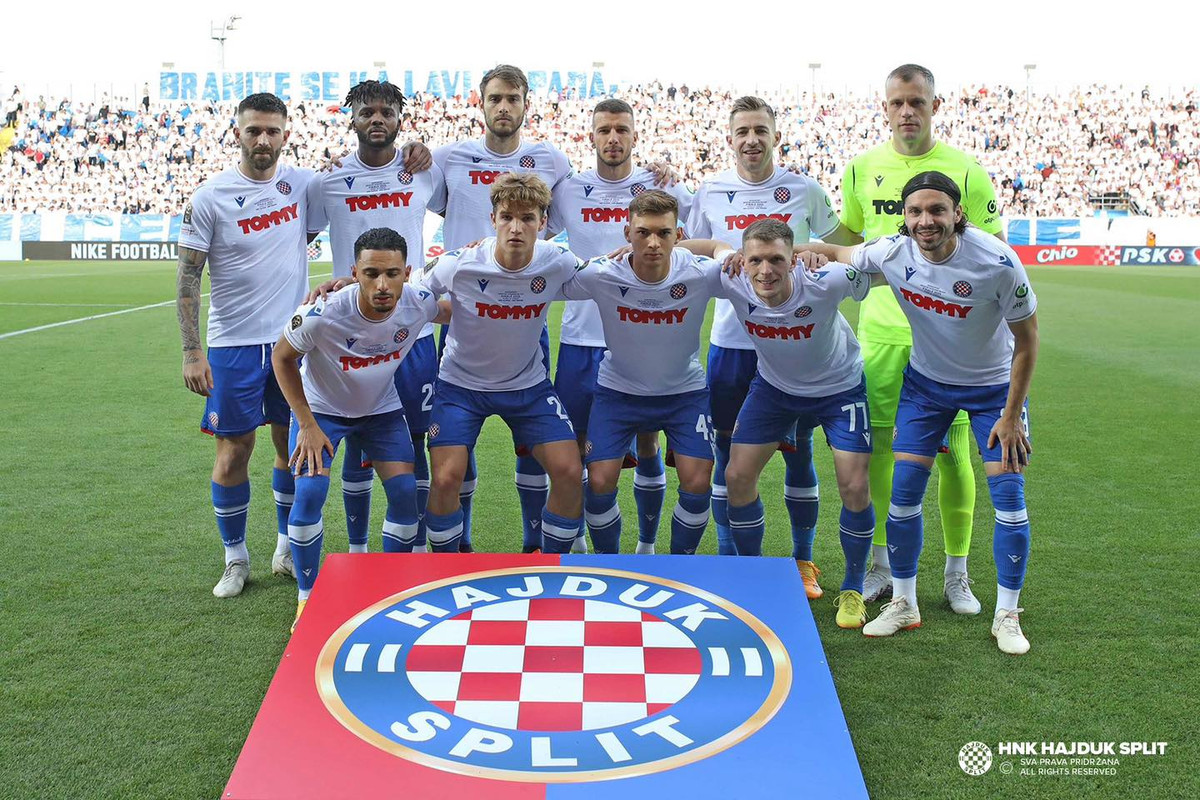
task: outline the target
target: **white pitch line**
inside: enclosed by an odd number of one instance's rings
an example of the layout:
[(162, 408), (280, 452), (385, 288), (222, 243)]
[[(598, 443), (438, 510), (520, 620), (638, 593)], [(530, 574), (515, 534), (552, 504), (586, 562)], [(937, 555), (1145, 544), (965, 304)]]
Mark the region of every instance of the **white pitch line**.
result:
[(0, 306), (31, 307), (96, 307), (119, 308), (130, 308), (134, 304), (122, 303), (49, 303), (27, 302), (0, 302)]
[[(115, 311), (62, 321), (4, 333), (0, 333), (0, 340), (26, 334), (84, 322), (155, 308), (163, 307), (176, 304), (176, 300), (172, 299), (163, 302), (122, 309)], [(316, 278), (329, 277), (330, 273), (310, 276), (310, 278)], [(209, 293), (201, 294), (201, 298), (207, 298)]]

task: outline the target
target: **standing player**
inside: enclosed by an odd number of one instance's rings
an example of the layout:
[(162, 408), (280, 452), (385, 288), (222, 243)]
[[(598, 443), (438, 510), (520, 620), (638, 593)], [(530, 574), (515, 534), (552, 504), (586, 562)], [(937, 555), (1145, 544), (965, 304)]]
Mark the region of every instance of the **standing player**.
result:
[[(853, 241), (893, 235), (903, 220), (900, 192), (908, 180), (921, 171), (936, 170), (950, 176), (960, 190), (966, 217), (981, 230), (1002, 237), (994, 190), (987, 173), (974, 158), (933, 138), (933, 117), (940, 105), (931, 71), (911, 63), (892, 70), (885, 84), (885, 110), (892, 132), (890, 140), (850, 160), (842, 179), (842, 223), (858, 235)], [(893, 460), (888, 456), (904, 370), (908, 362), (913, 340), (909, 325), (891, 291), (882, 288), (870, 293), (861, 306), (857, 331), (863, 349), (876, 457), (871, 462), (871, 496), (886, 508), (891, 492)], [(944, 593), (955, 613), (976, 615), (982, 607), (971, 591), (967, 570), (975, 497), (975, 478), (970, 462), (969, 425), (966, 414), (959, 415), (950, 429), (947, 449), (937, 456), (939, 471), (938, 492), (946, 555)], [(868, 603), (891, 591), (884, 529), (880, 525), (875, 532), (872, 567), (864, 584)]]
[[(633, 164), (632, 157), (637, 140), (633, 109), (623, 100), (609, 99), (599, 102), (593, 112), (591, 138), (596, 151), (596, 169), (569, 176), (554, 189), (549, 218), (550, 234), (566, 229), (571, 251), (584, 260), (594, 258), (624, 246), (629, 202), (656, 184), (657, 174)], [(604, 332), (596, 303), (585, 301), (567, 301), (563, 316), (554, 387), (567, 409), (583, 451), (599, 366), (605, 354)], [(665, 494), (666, 480), (657, 431), (637, 434), (637, 463), (634, 480), (634, 495), (638, 513), (638, 553), (653, 553)], [(686, 221), (693, 195), (680, 183), (667, 190), (678, 202), (680, 223)], [(585, 489), (589, 478), (584, 470)]]
[(323, 536), (322, 510), (329, 488), (328, 470), (342, 437), (353, 437), (380, 476), (389, 503), (382, 531), (385, 552), (411, 552), (417, 536), (418, 514), (413, 459), (413, 445), (394, 378), (395, 363), (403, 361), (418, 339), (415, 334), (431, 322), (449, 320), (433, 294), (417, 286), (405, 292), (407, 246), (403, 236), (388, 228), (375, 228), (362, 233), (353, 244), (355, 283), (324, 300), (298, 308), (274, 348), (272, 359), (279, 385), (293, 412), (289, 439), (290, 463), (298, 479), (288, 527), (290, 546), (298, 572), (298, 621), (318, 574)]
[(541, 534), (554, 541), (574, 542), (581, 522), (582, 472), (572, 425), (550, 383), (540, 343), (550, 302), (582, 263), (566, 249), (540, 240), (552, 194), (537, 175), (507, 173), (498, 177), (491, 189), (495, 237), (484, 240), (479, 246), (442, 255), (427, 264), (423, 284), (436, 295), (450, 294), (454, 314), (440, 366), (429, 430), (433, 479), (426, 514), (427, 537), (434, 552), (458, 551), (464, 523), (460, 494), (471, 451), (487, 416), (500, 415), (512, 431), (514, 444), (528, 446), (550, 477), (549, 496), (539, 515)]
[[(797, 242), (807, 242), (811, 234), (833, 243), (851, 243), (850, 232), (840, 225), (828, 195), (814, 180), (774, 165), (774, 153), (780, 142), (773, 108), (759, 98), (747, 95), (733, 102), (727, 142), (735, 154), (736, 167), (719, 174), (699, 187), (688, 226), (689, 237), (719, 239), (735, 249), (741, 245), (742, 232), (756, 220), (767, 218), (782, 221), (793, 230)], [(755, 374), (757, 357), (750, 339), (729, 302), (718, 299), (711, 331), (707, 375), (716, 434), (716, 466), (713, 485), (713, 512), (717, 525), (719, 551), (728, 555), (735, 552), (727, 517), (725, 470), (729, 458), (732, 429)], [(793, 451), (784, 447), (785, 473), (784, 497), (792, 527), (793, 553), (810, 599), (822, 597), (817, 568), (811, 558), (818, 511), (817, 480), (812, 461), (812, 437), (800, 437)]]
[[(338, 279), (351, 275), (356, 238), (371, 228), (387, 227), (402, 235), (408, 246), (408, 265), (424, 268), (424, 222), (427, 209), (441, 213), (446, 203), (446, 186), (440, 169), (436, 165), (422, 172), (410, 171), (395, 144), (405, 97), (396, 85), (369, 80), (352, 87), (344, 102), (352, 112), (352, 125), (359, 147), (332, 170), (318, 175), (309, 188), (307, 229), (312, 235), (329, 226), (333, 257), (333, 278)], [(422, 329), (408, 356), (395, 368), (395, 382), (413, 441), (418, 514), (422, 514), (429, 487), (429, 474), (424, 442), (437, 368), (437, 356), (432, 324)], [(367, 552), (373, 475), (370, 467), (362, 468), (357, 444), (351, 436), (343, 463), (342, 484), (351, 552)], [(424, 549), (423, 529), (418, 531), (417, 549)]]
[[(250, 94), (238, 105), (235, 132), (241, 152), (239, 163), (200, 185), (184, 212), (179, 241), (177, 311), (183, 347), (183, 378), (188, 389), (207, 398), (201, 428), (216, 437), (216, 457), (212, 475), (212, 501), (225, 551), (225, 571), (212, 592), (220, 598), (239, 595), (250, 574), (245, 532), (250, 496), (248, 466), (259, 426), (269, 422), (276, 453), (272, 484), (277, 506), (278, 533), (272, 571), (294, 575), (286, 528), (294, 491), (287, 455), (288, 407), (272, 373), (271, 350), (279, 330), (306, 294), (308, 277), (305, 234), (306, 188), (314, 173), (277, 162), (288, 135), (286, 105), (272, 94)], [(200, 283), (206, 260), (210, 269), (211, 291), (207, 330), (208, 355), (201, 349), (199, 335)]]
[[(434, 163), (444, 172), (448, 193), (445, 215), (444, 238), (446, 250), (452, 251), (496, 234), (489, 217), (494, 209), (489, 191), (500, 175), (507, 173), (534, 173), (553, 189), (572, 172), (568, 158), (550, 143), (525, 141), (521, 134), (526, 111), (529, 87), (525, 74), (515, 66), (499, 65), (485, 73), (479, 86), (486, 134), (482, 139), (462, 141), (437, 148), (433, 153)], [(531, 552), (541, 547), (540, 521), (549, 484), (546, 474), (534, 457), (518, 455), (515, 479), (520, 500), (524, 533), (523, 550)], [(472, 451), (460, 499), (464, 513), (464, 549), (470, 549), (470, 513), (476, 478), (475, 459)], [(548, 334), (544, 334), (544, 346), (548, 365)]]
[(724, 292), (753, 343), (758, 357), (757, 374), (736, 420), (727, 475), (730, 529), (739, 555), (759, 555), (764, 534), (764, 510), (757, 486), (762, 471), (783, 436), (796, 427), (799, 438), (811, 438), (811, 429), (820, 424), (831, 447), (841, 499), (840, 537), (846, 563), (835, 622), (842, 628), (861, 628), (867, 615), (861, 591), (875, 519), (868, 488), (868, 465), (871, 449), (866, 392), (859, 345), (837, 306), (846, 297), (861, 301), (870, 289), (870, 279), (860, 271), (838, 263), (814, 273), (793, 266), (793, 233), (788, 225), (776, 220), (761, 220), (752, 224), (743, 235), (744, 274), (724, 282)]
[(933, 171), (917, 174), (904, 185), (901, 196), (905, 222), (900, 233), (856, 248), (812, 248), (870, 273), (882, 273), (911, 325), (914, 345), (903, 378), (896, 419), (895, 466), (886, 530), (894, 597), (863, 630), (867, 636), (889, 636), (921, 625), (916, 592), (917, 567), (923, 539), (922, 502), (938, 447), (959, 410), (966, 411), (983, 459), (995, 515), (993, 550), (998, 576), (997, 601), (991, 631), (1003, 653), (1024, 654), (1030, 646), (1019, 625), (1019, 600), (1030, 548), (1030, 527), (1025, 504), (1023, 471), (1030, 453), (1026, 406), (1039, 344), (1035, 297), (1023, 266), (1008, 245), (966, 223), (959, 186), (947, 175)]
[[(679, 481), (679, 500), (673, 514), (670, 551), (674, 554), (694, 554), (709, 520), (713, 461), (712, 429), (708, 393), (699, 359), (699, 337), (709, 300), (720, 291), (721, 264), (674, 246), (678, 236), (678, 206), (674, 198), (661, 190), (642, 192), (630, 202), (625, 235), (632, 249), (628, 259), (596, 258), (564, 287), (564, 297), (575, 300), (591, 299), (598, 307), (607, 349), (599, 368), (585, 448), (589, 477), (585, 511), (594, 549), (602, 553), (618, 553), (622, 519), (615, 494), (621, 465), (631, 437), (643, 431), (665, 431), (673, 452)], [(710, 240), (690, 240), (686, 246), (709, 252), (721, 243)]]

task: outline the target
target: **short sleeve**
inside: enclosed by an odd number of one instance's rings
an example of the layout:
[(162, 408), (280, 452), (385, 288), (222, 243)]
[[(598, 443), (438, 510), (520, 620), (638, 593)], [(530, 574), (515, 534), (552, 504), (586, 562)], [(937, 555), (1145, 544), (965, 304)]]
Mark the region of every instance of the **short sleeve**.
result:
[(315, 349), (319, 329), (323, 323), (322, 313), (324, 309), (324, 300), (313, 304), (301, 305), (289, 321), (284, 330), (284, 337), (298, 352), (306, 353)]
[(856, 158), (848, 164), (843, 173), (841, 184), (841, 192), (842, 206), (841, 221), (847, 228), (853, 232), (861, 234), (864, 228), (863, 212), (855, 192), (856, 186)]
[(208, 192), (201, 189), (195, 193), (185, 208), (181, 223), (178, 244), (191, 249), (208, 253), (211, 247), (215, 224)]
[(436, 214), (443, 215), (448, 201), (448, 190), (444, 172), (435, 160), (434, 165), (430, 168), (429, 173), (432, 180), (432, 192), (428, 206), (428, 210)]
[(306, 228), (308, 233), (318, 233), (322, 231), (328, 226), (329, 222), (324, 203), (324, 180), (318, 176), (309, 182), (306, 194)]
[(1002, 221), (999, 215), (994, 187), (987, 171), (976, 161), (971, 161), (964, 179), (966, 190), (964, 201), (964, 208), (968, 221), (987, 233), (995, 235), (1002, 231)]
[(807, 189), (809, 216), (809, 228), (814, 235), (823, 239), (838, 228), (840, 221), (833, 207), (832, 199), (820, 184), (813, 180), (809, 180)]
[(850, 265), (855, 268), (867, 273), (882, 273), (884, 262), (894, 246), (896, 237), (880, 237), (864, 244), (858, 245), (853, 248)]
[(707, 195), (707, 187), (702, 186), (694, 196), (687, 220), (686, 233), (689, 238), (700, 238), (704, 239), (713, 238), (711, 227), (704, 212), (704, 200)]
[(434, 258), (426, 262), (420, 282), (436, 296), (441, 296), (449, 293), (451, 288), (453, 276), (457, 268), (459, 251), (452, 251)]
[(1003, 278), (998, 284), (998, 299), (1005, 319), (1009, 322), (1020, 322), (1033, 315), (1036, 310), (1037, 301), (1024, 266), (1012, 251), (1008, 250), (1002, 257), (1002, 262), (1011, 267), (1003, 271)]

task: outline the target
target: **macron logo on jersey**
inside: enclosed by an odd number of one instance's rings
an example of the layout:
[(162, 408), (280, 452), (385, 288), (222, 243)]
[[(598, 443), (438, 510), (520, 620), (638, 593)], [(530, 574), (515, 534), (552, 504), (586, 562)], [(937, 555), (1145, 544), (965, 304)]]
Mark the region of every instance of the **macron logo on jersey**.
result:
[(938, 314), (965, 319), (973, 307), (960, 305), (955, 303), (946, 302), (940, 299), (930, 297), (901, 288), (900, 291), (904, 299), (916, 307), (926, 311), (932, 311)]
[(621, 306), (617, 306), (620, 321), (644, 324), (674, 324), (683, 322), (688, 309), (681, 309), (657, 311), (649, 311)]
[(414, 192), (397, 192), (344, 198), (345, 202), (352, 213), (358, 211), (366, 211), (380, 209), (408, 207)]
[(360, 369), (371, 366), (392, 361), (399, 361), (402, 357), (402, 350), (397, 350), (390, 353), (367, 357), (341, 356), (339, 360), (342, 366), (343, 372)]
[(351, 189), (355, 180), (355, 176), (344, 177), (343, 179), (348, 189)]
[(585, 198), (590, 197), (590, 195), (594, 189), (594, 187), (589, 185), (585, 185), (584, 188)]
[(507, 319), (530, 319), (539, 318), (546, 307), (546, 303), (516, 306), (508, 306), (476, 302), (478, 316), (496, 320)]
[(239, 208), (243, 207), (246, 200), (246, 196), (237, 196), (234, 201), (238, 204)]
[(241, 228), (244, 235), (248, 234), (252, 231), (261, 231), (298, 219), (298, 204), (294, 203), (290, 205), (269, 213), (237, 221), (237, 225)]
[(734, 215), (726, 216), (725, 220), (728, 230), (744, 230), (756, 221), (763, 219), (772, 219), (785, 223), (789, 223), (792, 214), (760, 214)]
[(809, 339), (815, 326), (815, 322), (807, 325), (789, 326), (774, 326), (755, 323), (751, 321), (746, 321), (745, 326), (749, 334), (757, 338), (775, 340), (773, 339), (794, 340)]
[(503, 173), (495, 170), (470, 170), (468, 173), (472, 185), (490, 185)]
[(599, 223), (627, 222), (629, 218), (629, 213), (627, 208), (582, 208), (581, 213), (584, 222)]

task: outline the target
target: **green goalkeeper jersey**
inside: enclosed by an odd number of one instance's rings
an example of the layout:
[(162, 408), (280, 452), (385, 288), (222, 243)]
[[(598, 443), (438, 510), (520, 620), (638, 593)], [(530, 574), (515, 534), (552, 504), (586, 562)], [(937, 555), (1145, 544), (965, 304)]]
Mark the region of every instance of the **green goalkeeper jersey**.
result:
[[(903, 220), (901, 192), (908, 180), (923, 171), (938, 171), (953, 179), (962, 192), (962, 205), (968, 222), (991, 234), (1002, 231), (994, 189), (988, 174), (976, 159), (939, 141), (924, 155), (909, 157), (899, 154), (888, 141), (852, 159), (846, 167), (841, 184), (842, 204), (841, 220), (850, 230), (861, 234), (866, 241), (882, 236), (895, 234)], [(861, 304), (857, 334), (860, 341), (882, 344), (912, 345), (911, 329), (890, 288), (882, 286), (872, 290)]]

